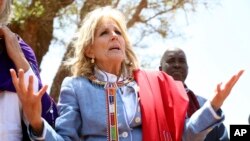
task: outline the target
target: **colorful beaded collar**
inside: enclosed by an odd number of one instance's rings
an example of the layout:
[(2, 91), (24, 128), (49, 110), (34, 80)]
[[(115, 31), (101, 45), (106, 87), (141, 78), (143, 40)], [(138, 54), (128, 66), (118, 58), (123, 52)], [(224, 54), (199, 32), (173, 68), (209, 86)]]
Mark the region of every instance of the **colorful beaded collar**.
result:
[(106, 91), (106, 102), (107, 122), (107, 141), (117, 141), (119, 140), (118, 123), (117, 114), (117, 110), (116, 91), (117, 87), (121, 87), (125, 85), (134, 80), (133, 77), (130, 77), (122, 81), (114, 82), (112, 83), (98, 80), (94, 75), (93, 75), (88, 78), (92, 81), (92, 83), (98, 84), (104, 86), (104, 87)]
[[(129, 77), (123, 80), (124, 81), (119, 81), (115, 82), (118, 87), (122, 87), (122, 86), (126, 85), (131, 82), (135, 80), (134, 79), (133, 77)], [(93, 82), (91, 83), (93, 83), (104, 86), (108, 83), (105, 81), (101, 81), (97, 79), (94, 75), (91, 76), (87, 78)]]

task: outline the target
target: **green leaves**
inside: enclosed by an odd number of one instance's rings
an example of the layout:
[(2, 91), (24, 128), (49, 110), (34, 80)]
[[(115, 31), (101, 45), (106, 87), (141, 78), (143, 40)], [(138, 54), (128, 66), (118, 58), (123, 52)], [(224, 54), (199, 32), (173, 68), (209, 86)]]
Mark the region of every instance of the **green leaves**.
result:
[(27, 18), (38, 18), (43, 14), (45, 9), (44, 8), (40, 1), (33, 1), (30, 3), (31, 1), (29, 0), (21, 0), (23, 1), (18, 0), (14, 0), (13, 2), (14, 8), (13, 16), (14, 15), (12, 20), (15, 22), (22, 23), (24, 23)]

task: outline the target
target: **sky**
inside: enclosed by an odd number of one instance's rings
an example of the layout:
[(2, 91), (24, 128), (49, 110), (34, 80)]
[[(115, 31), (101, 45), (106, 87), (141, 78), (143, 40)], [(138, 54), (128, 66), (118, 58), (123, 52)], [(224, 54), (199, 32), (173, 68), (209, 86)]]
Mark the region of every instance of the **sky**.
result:
[(250, 0), (239, 0), (235, 1), (231, 0), (222, 0), (222, 5), (212, 12), (206, 12), (198, 17), (201, 19), (187, 28), (187, 32), (192, 36), (191, 40), (185, 43), (185, 47), (189, 64), (189, 74), (187, 80), (187, 85), (198, 94), (205, 97), (210, 98), (213, 96), (213, 91), (217, 83), (227, 81), (233, 74), (237, 73), (239, 69), (244, 69), (245, 71), (241, 78), (232, 90), (230, 95), (224, 103), (222, 108), (226, 116), (225, 123), (227, 127), (231, 124), (248, 124), (248, 117), (250, 113), (250, 96), (248, 90), (248, 86), (250, 83), (250, 63), (246, 60), (250, 60), (250, 18)]
[[(148, 43), (152, 47), (144, 49), (143, 54), (137, 53), (141, 58), (149, 56), (155, 56), (156, 59), (151, 62), (152, 69), (157, 70), (160, 61), (160, 57), (165, 50), (170, 46), (177, 46), (181, 48), (186, 52), (189, 69), (189, 73), (186, 82), (189, 88), (193, 90), (196, 94), (204, 97), (210, 100), (214, 95), (214, 91), (218, 83), (228, 81), (232, 75), (237, 73), (240, 69), (244, 69), (245, 71), (234, 87), (229, 96), (223, 104), (222, 109), (226, 117), (224, 123), (229, 130), (229, 125), (236, 124), (248, 124), (248, 117), (250, 113), (250, 95), (247, 87), (250, 85), (250, 63), (246, 60), (250, 60), (250, 7), (250, 0), (221, 0), (220, 4), (210, 9), (199, 8), (196, 13), (187, 15), (189, 21), (183, 20), (184, 18), (182, 14), (176, 18), (176, 25), (179, 26), (186, 36), (185, 40), (175, 39), (171, 39), (164, 41), (155, 42), (154, 40)], [(53, 79), (58, 68), (65, 49), (60, 46), (50, 47), (49, 51), (44, 58), (41, 65), (41, 78), (43, 79), (43, 83), (51, 86)], [(56, 34), (64, 34), (60, 32)], [(67, 34), (73, 34), (73, 32)]]

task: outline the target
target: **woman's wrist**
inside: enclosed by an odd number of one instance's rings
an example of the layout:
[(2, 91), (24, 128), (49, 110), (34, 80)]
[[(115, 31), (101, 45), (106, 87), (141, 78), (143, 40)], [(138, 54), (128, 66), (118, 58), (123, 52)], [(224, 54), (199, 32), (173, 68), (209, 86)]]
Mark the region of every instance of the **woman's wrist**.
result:
[(39, 120), (32, 123), (30, 123), (31, 130), (34, 135), (39, 137), (40, 136), (41, 136), (43, 132), (44, 124), (42, 119)]
[(220, 108), (221, 105), (223, 105), (218, 103), (220, 102), (215, 99), (217, 98), (213, 98), (211, 101), (211, 105), (214, 110), (214, 111), (218, 111)]

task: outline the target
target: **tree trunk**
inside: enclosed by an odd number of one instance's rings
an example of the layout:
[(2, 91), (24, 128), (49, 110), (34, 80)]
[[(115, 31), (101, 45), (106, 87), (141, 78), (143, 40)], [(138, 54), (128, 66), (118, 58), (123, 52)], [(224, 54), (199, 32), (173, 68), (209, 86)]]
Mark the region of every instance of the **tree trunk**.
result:
[[(11, 30), (21, 36), (26, 43), (31, 46), (35, 53), (39, 67), (40, 65), (43, 57), (47, 52), (51, 41), (53, 37), (53, 21), (56, 16), (57, 13), (60, 9), (65, 7), (69, 5), (74, 1), (72, 0), (39, 0), (44, 8), (44, 12), (41, 16), (37, 17), (36, 17), (32, 15), (30, 17), (26, 17), (26, 18), (24, 23), (19, 23), (15, 22), (10, 25)], [(35, 0), (33, 0), (31, 5), (26, 9), (28, 9), (34, 5)], [(38, 0), (36, 0), (37, 3)]]

